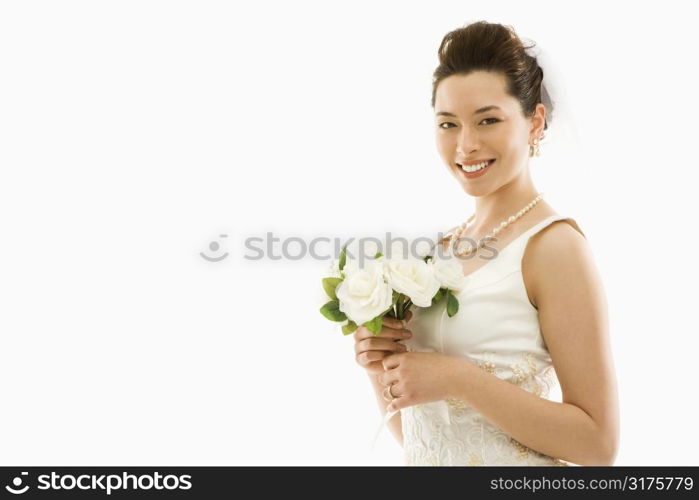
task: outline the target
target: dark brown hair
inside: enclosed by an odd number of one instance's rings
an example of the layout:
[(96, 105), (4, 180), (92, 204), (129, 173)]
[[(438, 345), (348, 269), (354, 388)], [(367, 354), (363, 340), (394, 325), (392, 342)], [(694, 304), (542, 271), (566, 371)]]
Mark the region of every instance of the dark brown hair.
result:
[[(433, 82), (431, 104), (434, 109), (437, 86), (442, 80), (449, 76), (457, 74), (464, 75), (480, 70), (503, 74), (507, 80), (506, 91), (519, 101), (524, 115), (528, 118), (532, 116), (538, 103), (542, 102), (541, 93), (541, 86), (543, 79), (543, 70), (538, 64), (536, 58), (524, 52), (535, 45), (525, 46), (512, 27), (484, 21), (478, 21), (454, 30), (445, 35), (438, 50), (439, 64), (433, 74)], [(546, 122), (544, 129), (549, 128)], [(547, 108), (547, 114), (552, 111)]]

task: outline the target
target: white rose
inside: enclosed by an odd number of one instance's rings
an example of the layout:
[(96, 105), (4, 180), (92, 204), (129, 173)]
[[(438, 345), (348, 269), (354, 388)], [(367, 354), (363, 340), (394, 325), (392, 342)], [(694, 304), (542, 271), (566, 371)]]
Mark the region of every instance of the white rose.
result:
[(389, 285), (395, 290), (400, 293), (407, 295), (415, 305), (422, 307), (429, 307), (434, 296), (440, 288), (440, 281), (436, 278), (433, 266), (431, 262), (426, 262), (420, 259), (409, 257), (407, 258), (392, 258), (387, 260), (386, 265)]
[(465, 285), (466, 279), (463, 272), (463, 268), (459, 260), (454, 257), (440, 257), (436, 254), (433, 258), (433, 263), (435, 275), (437, 279), (441, 284), (441, 287), (457, 292), (461, 291)]
[(391, 306), (393, 292), (389, 284), (385, 281), (385, 267), (384, 258), (374, 260), (366, 260), (361, 268), (356, 261), (347, 261), (343, 270), (345, 277), (336, 290), (336, 294), (339, 300), (339, 310), (346, 314), (350, 320), (359, 325), (371, 320), (383, 313)]

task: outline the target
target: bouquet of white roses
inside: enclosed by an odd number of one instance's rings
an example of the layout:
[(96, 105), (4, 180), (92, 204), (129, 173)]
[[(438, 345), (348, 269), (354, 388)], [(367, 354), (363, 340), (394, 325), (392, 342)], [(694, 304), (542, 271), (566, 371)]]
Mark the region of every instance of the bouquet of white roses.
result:
[(376, 252), (374, 258), (367, 258), (361, 265), (355, 260), (347, 260), (346, 245), (340, 255), (339, 262), (331, 265), (330, 276), (322, 279), (322, 284), (326, 294), (331, 300), (323, 305), (320, 309), (321, 314), (332, 321), (341, 323), (343, 335), (352, 334), (359, 326), (364, 326), (376, 336), (381, 332), (384, 315), (399, 319), (404, 319), (407, 311), (413, 304), (419, 307), (430, 307), (446, 297), (447, 305), (447, 312), (450, 318), (458, 312), (459, 304), (454, 294), (462, 289), (465, 280), (461, 264), (455, 258), (445, 259), (428, 255), (424, 257), (398, 256), (393, 253), (388, 257)]

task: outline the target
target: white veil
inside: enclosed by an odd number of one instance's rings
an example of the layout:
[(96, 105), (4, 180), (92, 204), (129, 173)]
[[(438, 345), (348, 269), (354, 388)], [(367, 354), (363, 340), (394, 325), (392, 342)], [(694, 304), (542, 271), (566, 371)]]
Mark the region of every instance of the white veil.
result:
[(567, 164), (580, 158), (582, 150), (581, 143), (569, 100), (566, 94), (565, 78), (558, 69), (549, 52), (545, 51), (535, 42), (527, 38), (522, 38), (527, 48), (526, 53), (536, 58), (539, 65), (542, 69), (544, 75), (542, 83), (542, 101), (546, 108), (548, 128), (545, 132), (545, 136), (541, 143), (541, 154), (564, 160)]

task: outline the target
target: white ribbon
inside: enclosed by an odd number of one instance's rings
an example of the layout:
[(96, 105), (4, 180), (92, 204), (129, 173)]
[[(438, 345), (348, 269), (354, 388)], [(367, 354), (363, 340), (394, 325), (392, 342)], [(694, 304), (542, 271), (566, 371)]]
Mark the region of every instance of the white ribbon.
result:
[[(439, 416), (447, 426), (451, 425), (448, 403), (443, 400), (420, 404), (419, 406), (423, 407), (431, 408), (433, 413)], [(383, 428), (394, 415), (400, 412), (400, 410), (396, 411), (388, 412), (385, 414), (374, 436), (369, 449), (373, 451), (376, 442)]]
[(388, 412), (385, 414), (371, 442), (370, 446), (370, 450), (373, 451), (376, 442), (383, 428), (388, 422), (395, 414), (400, 412), (400, 410), (396, 411)]

